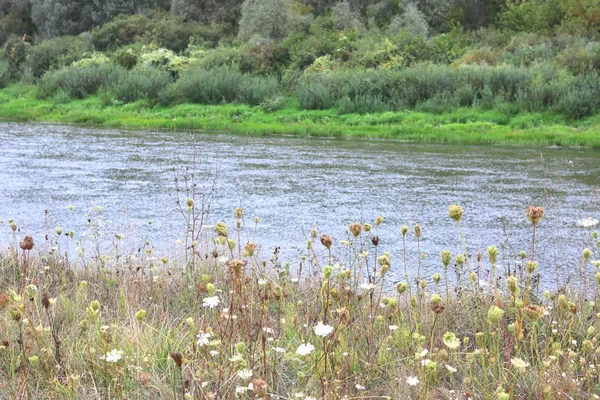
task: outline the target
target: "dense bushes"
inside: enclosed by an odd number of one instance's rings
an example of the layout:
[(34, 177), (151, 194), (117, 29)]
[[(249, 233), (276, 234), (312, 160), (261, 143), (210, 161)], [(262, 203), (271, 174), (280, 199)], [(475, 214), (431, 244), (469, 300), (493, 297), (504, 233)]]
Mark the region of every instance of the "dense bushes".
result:
[(193, 68), (184, 73), (182, 77), (164, 93), (161, 102), (167, 104), (178, 102), (187, 102), (205, 104), (217, 104), (237, 102), (253, 105), (258, 105), (280, 94), (281, 88), (278, 79), (274, 77), (263, 77), (244, 74), (232, 68), (223, 68), (216, 70), (208, 70), (200, 68)]
[(306, 109), (323, 109), (337, 106), (340, 112), (371, 112), (389, 109), (400, 109), (421, 107), (426, 106), (430, 108), (437, 104), (444, 104), (444, 108), (478, 106), (490, 108), (506, 102), (517, 102), (522, 109), (532, 111), (550, 110), (576, 118), (584, 117), (600, 110), (600, 79), (597, 73), (577, 77), (560, 75), (555, 69), (533, 70), (514, 67), (468, 67), (428, 66), (422, 65), (402, 70), (349, 70), (314, 74), (306, 74), (302, 77), (296, 93), (300, 106)]
[(61, 91), (66, 93), (73, 98), (84, 98), (89, 95), (95, 94), (102, 87), (112, 86), (122, 82), (127, 71), (121, 67), (108, 64), (99, 64), (101, 65), (79, 66), (73, 66), (54, 71), (49, 71), (39, 80), (38, 85), (41, 97), (47, 97), (52, 96)]
[(45, 41), (37, 45), (30, 47), (25, 61), (23, 67), (30, 70), (34, 77), (39, 77), (51, 68), (58, 68), (69, 65), (73, 62), (85, 57), (92, 49), (91, 43), (86, 40), (81, 36), (65, 36)]

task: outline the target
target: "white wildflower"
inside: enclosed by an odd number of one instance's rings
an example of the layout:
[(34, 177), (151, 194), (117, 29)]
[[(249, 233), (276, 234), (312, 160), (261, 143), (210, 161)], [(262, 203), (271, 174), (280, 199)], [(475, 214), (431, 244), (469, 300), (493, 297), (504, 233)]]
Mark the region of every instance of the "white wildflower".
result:
[(246, 380), (250, 379), (253, 375), (253, 371), (249, 369), (243, 369), (237, 373), (238, 377), (242, 379), (242, 380)]
[(334, 330), (333, 326), (328, 325), (324, 324), (321, 322), (319, 322), (316, 327), (314, 327), (315, 334), (318, 336), (325, 337), (331, 334)]
[(211, 308), (217, 307), (220, 303), (220, 299), (216, 296), (212, 296), (214, 297), (208, 297), (203, 299), (203, 307), (207, 307), (213, 309)]
[(300, 345), (297, 350), (296, 353), (300, 355), (307, 355), (311, 353), (316, 348), (310, 343), (304, 343)]
[(411, 386), (415, 386), (419, 384), (419, 379), (417, 377), (413, 376), (406, 379), (406, 383)]
[(124, 352), (119, 350), (113, 349), (105, 355), (104, 359), (108, 362), (115, 363), (122, 359)]
[(595, 227), (600, 222), (596, 219), (590, 218), (585, 218), (578, 221), (578, 225), (582, 227), (587, 228)]

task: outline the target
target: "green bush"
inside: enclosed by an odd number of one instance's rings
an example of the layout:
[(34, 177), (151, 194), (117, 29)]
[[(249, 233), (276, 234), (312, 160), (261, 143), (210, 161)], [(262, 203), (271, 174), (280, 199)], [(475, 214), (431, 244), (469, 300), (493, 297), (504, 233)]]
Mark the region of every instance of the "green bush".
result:
[(91, 45), (82, 36), (64, 36), (42, 42), (39, 44), (30, 47), (27, 56), (23, 65), (26, 68), (30, 68), (32, 73), (35, 78), (42, 76), (45, 72), (51, 69), (58, 69), (67, 66), (80, 59), (85, 57), (92, 49)]
[(14, 78), (19, 76), (20, 69), (27, 56), (28, 52), (31, 47), (29, 44), (24, 42), (21, 38), (14, 37), (7, 40), (0, 51), (0, 60), (6, 61), (8, 64), (8, 68), (9, 78)]
[(102, 87), (107, 87), (119, 82), (126, 73), (126, 70), (121, 67), (110, 64), (101, 64), (97, 65), (75, 66), (66, 67), (59, 70), (49, 71), (40, 78), (38, 82), (41, 97), (47, 97), (52, 96), (60, 91), (64, 91), (72, 98), (83, 98), (96, 93)]
[(115, 94), (117, 100), (125, 102), (131, 102), (141, 100), (157, 101), (161, 92), (174, 81), (168, 72), (151, 67), (139, 67), (131, 70), (124, 74), (120, 80), (115, 82), (111, 87)]
[(4, 60), (0, 60), (0, 89), (6, 87), (8, 84), (10, 80), (10, 65), (8, 61)]
[(237, 102), (254, 105), (258, 105), (281, 93), (281, 88), (278, 80), (274, 77), (263, 77), (244, 74), (234, 68), (223, 68), (216, 70), (208, 70), (200, 68), (192, 68), (184, 73), (182, 77), (163, 95), (164, 101), (171, 101), (176, 97), (187, 102), (203, 104), (217, 104)]

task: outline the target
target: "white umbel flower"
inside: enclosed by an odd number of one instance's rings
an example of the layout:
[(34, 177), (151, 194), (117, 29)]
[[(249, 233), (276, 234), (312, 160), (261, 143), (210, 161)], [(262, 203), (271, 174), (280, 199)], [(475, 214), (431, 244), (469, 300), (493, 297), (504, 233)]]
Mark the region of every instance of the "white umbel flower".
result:
[(216, 296), (212, 296), (214, 297), (208, 297), (203, 299), (203, 307), (213, 308), (217, 307), (220, 303), (220, 299)]
[(587, 228), (595, 227), (600, 222), (596, 219), (590, 218), (586, 218), (578, 221), (578, 225), (582, 227)]
[(310, 343), (302, 343), (298, 348), (296, 352), (297, 354), (302, 355), (307, 355), (314, 351), (315, 347)]
[(107, 362), (115, 363), (122, 359), (123, 355), (123, 351), (122, 351), (114, 349), (109, 352), (104, 357)]
[(406, 379), (406, 383), (411, 386), (415, 386), (419, 384), (419, 379), (415, 376), (411, 377), (409, 377)]
[(315, 334), (318, 336), (325, 337), (330, 335), (334, 330), (333, 326), (327, 325), (328, 324), (323, 324), (323, 322), (319, 322), (316, 327), (314, 327)]

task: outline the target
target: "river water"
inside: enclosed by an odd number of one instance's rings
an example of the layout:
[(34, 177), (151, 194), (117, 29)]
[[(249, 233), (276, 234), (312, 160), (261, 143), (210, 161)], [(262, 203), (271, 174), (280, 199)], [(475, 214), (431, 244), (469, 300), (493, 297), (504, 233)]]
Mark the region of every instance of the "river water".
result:
[[(7, 219), (16, 220), (20, 235), (28, 233), (43, 242), (43, 235), (58, 226), (82, 239), (89, 230), (88, 220), (100, 220), (100, 229), (111, 239), (116, 232), (126, 234), (125, 245), (135, 249), (150, 240), (160, 254), (176, 247), (176, 240), (182, 238), (185, 224), (175, 205), (173, 167), (183, 176), (185, 167), (195, 171), (199, 191), (206, 190), (218, 172), (210, 205), (209, 224), (222, 220), (233, 226), (235, 206), (244, 208), (249, 237), (261, 244), (261, 258), (268, 258), (276, 246), (281, 247), (280, 260), (296, 265), (305, 245), (305, 234), (315, 225), (319, 232), (328, 232), (336, 239), (335, 252), (344, 263), (344, 248), (337, 242), (347, 239), (347, 224), (356, 221), (371, 223), (378, 214), (386, 218), (379, 230), (380, 250), (392, 251), (392, 276), (399, 278), (403, 272), (400, 225), (422, 224), (422, 272), (427, 276), (442, 270), (438, 252), (448, 248), (454, 255), (464, 250), (456, 224), (446, 215), (449, 204), (461, 204), (465, 212), (462, 224), (469, 251), (474, 254), (490, 245), (499, 245), (503, 265), (513, 263), (517, 252), (530, 249), (531, 228), (523, 213), (530, 203), (546, 207), (546, 216), (538, 227), (536, 248), (542, 274), (554, 282), (577, 269), (582, 249), (591, 245), (589, 232), (577, 225), (579, 218), (599, 218), (600, 151), (542, 147), (527, 148), (414, 143), (221, 134), (192, 134), (185, 132), (139, 132), (41, 124), (0, 123), (0, 239), (0, 248), (13, 241)], [(417, 253), (413, 232), (407, 238), (409, 269), (415, 273)], [(255, 228), (254, 216), (261, 218)]]

